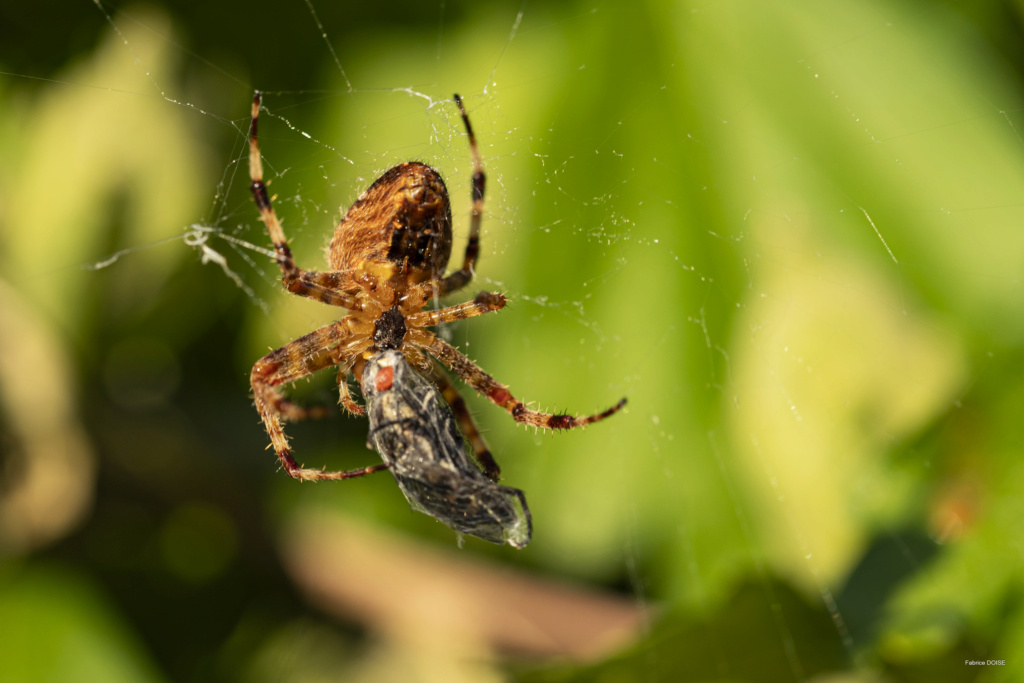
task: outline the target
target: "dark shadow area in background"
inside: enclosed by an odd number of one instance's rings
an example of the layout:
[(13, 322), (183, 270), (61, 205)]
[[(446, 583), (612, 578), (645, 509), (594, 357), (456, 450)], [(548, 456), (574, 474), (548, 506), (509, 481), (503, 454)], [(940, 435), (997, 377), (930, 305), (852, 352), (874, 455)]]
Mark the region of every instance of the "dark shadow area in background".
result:
[(855, 647), (859, 649), (871, 644), (878, 634), (886, 605), (896, 590), (900, 588), (908, 578), (921, 571), (938, 553), (940, 546), (918, 530), (911, 529), (900, 532), (887, 533), (875, 539), (849, 577), (843, 589), (836, 597), (838, 608), (844, 619)]

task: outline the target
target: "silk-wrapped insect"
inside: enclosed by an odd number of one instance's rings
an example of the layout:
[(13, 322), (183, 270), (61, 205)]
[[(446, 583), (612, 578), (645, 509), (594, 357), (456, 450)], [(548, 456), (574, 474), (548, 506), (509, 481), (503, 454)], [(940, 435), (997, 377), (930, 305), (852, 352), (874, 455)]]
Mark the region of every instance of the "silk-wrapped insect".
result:
[(457, 425), (455, 417), (435, 386), (412, 368), (399, 350), (388, 349), (375, 354), (366, 363), (360, 381), (370, 427), (368, 445), (378, 452), (413, 509), (431, 516), (456, 531), (498, 544), (507, 543), (516, 548), (523, 548), (529, 543), (532, 530), (531, 517), (523, 492), (517, 489), (496, 484), (469, 458), (470, 447)]

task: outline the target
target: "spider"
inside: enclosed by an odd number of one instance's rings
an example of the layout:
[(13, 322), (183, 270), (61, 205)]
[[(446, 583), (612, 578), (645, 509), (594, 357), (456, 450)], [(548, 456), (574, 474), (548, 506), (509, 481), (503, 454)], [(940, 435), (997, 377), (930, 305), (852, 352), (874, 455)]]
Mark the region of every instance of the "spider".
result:
[(340, 404), (349, 413), (365, 416), (366, 410), (350, 396), (348, 376), (362, 377), (364, 366), (380, 350), (400, 350), (410, 365), (435, 385), (452, 410), (485, 476), (497, 482), (501, 473), (469, 413), (467, 405), (437, 363), (443, 365), (471, 387), (510, 414), (516, 422), (556, 430), (581, 427), (607, 418), (625, 406), (625, 399), (602, 412), (583, 417), (534, 411), (450, 344), (435, 335), (427, 328), (501, 310), (507, 303), (502, 293), (481, 292), (471, 301), (432, 310), (423, 308), (431, 301), (462, 289), (472, 280), (477, 258), (486, 179), (476, 140), (461, 97), (454, 95), (469, 141), (473, 165), (470, 232), (461, 268), (444, 276), (452, 249), (452, 216), (447, 189), (438, 171), (423, 163), (409, 160), (386, 171), (353, 203), (336, 228), (327, 250), (329, 271), (304, 270), (296, 265), (265, 184), (257, 131), (262, 95), (256, 90), (251, 109), (249, 168), (252, 194), (272, 242), (286, 291), (346, 309), (348, 314), (277, 349), (255, 363), (250, 378), (256, 405), (279, 461), (290, 476), (302, 480), (336, 480), (362, 476), (391, 467), (387, 462), (351, 471), (329, 471), (302, 467), (294, 459), (281, 422), (325, 416), (325, 407), (303, 408), (285, 398), (277, 388), (323, 369), (337, 367)]

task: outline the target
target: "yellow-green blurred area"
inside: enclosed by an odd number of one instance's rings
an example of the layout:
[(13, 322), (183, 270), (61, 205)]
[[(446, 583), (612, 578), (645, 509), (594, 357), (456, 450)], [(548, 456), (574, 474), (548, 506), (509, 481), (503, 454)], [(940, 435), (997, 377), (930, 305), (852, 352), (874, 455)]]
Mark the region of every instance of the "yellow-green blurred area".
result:
[[(856, 683), (1024, 680), (1024, 156), (1024, 5), (1008, 0), (950, 4), (919, 1), (558, 3), (240, 3), (5, 3), (0, 17), (0, 681), (803, 681)], [(248, 188), (247, 130), (253, 89), (265, 90), (260, 136), (269, 187), (299, 265), (318, 270), (340, 212), (390, 165), (416, 158), (439, 168), (453, 196), (456, 268), (468, 234), (472, 159), (452, 93), (463, 95), (489, 178), (476, 279), (452, 304), (484, 289), (505, 292), (511, 304), (500, 313), (455, 324), (440, 333), (536, 408), (587, 414), (629, 397), (627, 410), (582, 432), (535, 434), (460, 384), (508, 484), (524, 491), (533, 514), (534, 540), (522, 551), (465, 538), (410, 508), (388, 473), (336, 483), (301, 484), (280, 471), (252, 402), (248, 371), (260, 356), (344, 313), (285, 293)], [(367, 422), (342, 415), (286, 427), (304, 465), (348, 470), (380, 462), (366, 446)], [(293, 389), (299, 403), (334, 405), (336, 376), (329, 371)]]

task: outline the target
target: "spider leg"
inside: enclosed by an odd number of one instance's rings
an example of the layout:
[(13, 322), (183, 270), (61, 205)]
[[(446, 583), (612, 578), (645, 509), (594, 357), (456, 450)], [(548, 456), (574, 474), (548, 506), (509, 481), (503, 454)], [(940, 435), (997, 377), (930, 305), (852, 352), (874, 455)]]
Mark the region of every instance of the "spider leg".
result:
[(430, 327), (498, 311), (505, 307), (507, 300), (503, 294), (488, 292), (480, 292), (473, 301), (446, 307), (437, 310), (419, 311), (406, 316), (406, 322), (411, 327)]
[(450, 274), (439, 282), (438, 296), (444, 296), (462, 288), (472, 279), (479, 252), (479, 236), (482, 217), (486, 178), (476, 139), (461, 97), (456, 94), (454, 99), (459, 109), (469, 140), (473, 163), (472, 190), (472, 202), (470, 232), (465, 252), (463, 265), (461, 269)]
[(363, 324), (351, 318), (346, 318), (320, 328), (270, 353), (255, 364), (250, 377), (256, 406), (271, 439), (272, 445), (281, 464), (292, 477), (303, 480), (345, 479), (361, 476), (387, 468), (388, 464), (380, 464), (356, 470), (328, 472), (300, 467), (292, 456), (280, 418), (299, 419), (319, 414), (316, 409), (302, 409), (282, 397), (277, 387), (297, 380), (327, 367), (349, 364), (352, 358), (373, 342), (369, 339), (343, 348), (340, 356), (336, 347), (355, 334), (365, 332)]
[(358, 416), (365, 415), (366, 411), (364, 407), (355, 402), (351, 395), (348, 383), (348, 376), (352, 369), (353, 361), (339, 367), (337, 380), (340, 393), (339, 402), (346, 411)]
[(256, 90), (252, 105), (252, 115), (249, 133), (250, 146), (249, 163), (251, 183), (250, 187), (262, 219), (265, 224), (274, 247), (276, 261), (283, 274), (283, 283), (290, 292), (328, 304), (362, 311), (362, 305), (356, 297), (340, 290), (341, 273), (331, 271), (327, 272), (309, 271), (301, 269), (296, 265), (279, 220), (273, 208), (263, 177), (263, 167), (257, 139), (258, 119), (263, 94)]
[(625, 397), (615, 405), (599, 413), (582, 417), (545, 413), (527, 408), (523, 402), (513, 396), (507, 387), (498, 382), (451, 345), (425, 330), (413, 330), (412, 341), (419, 345), (478, 392), (497, 405), (507, 410), (517, 422), (555, 430), (576, 428), (600, 421), (618, 412), (626, 403)]
[(493, 458), (469, 411), (465, 401), (447, 377), (435, 368), (431, 373), (430, 377), (452, 410), (463, 433), (469, 439), (474, 451), (474, 456), (488, 478), (495, 482), (500, 480), (500, 468)]

